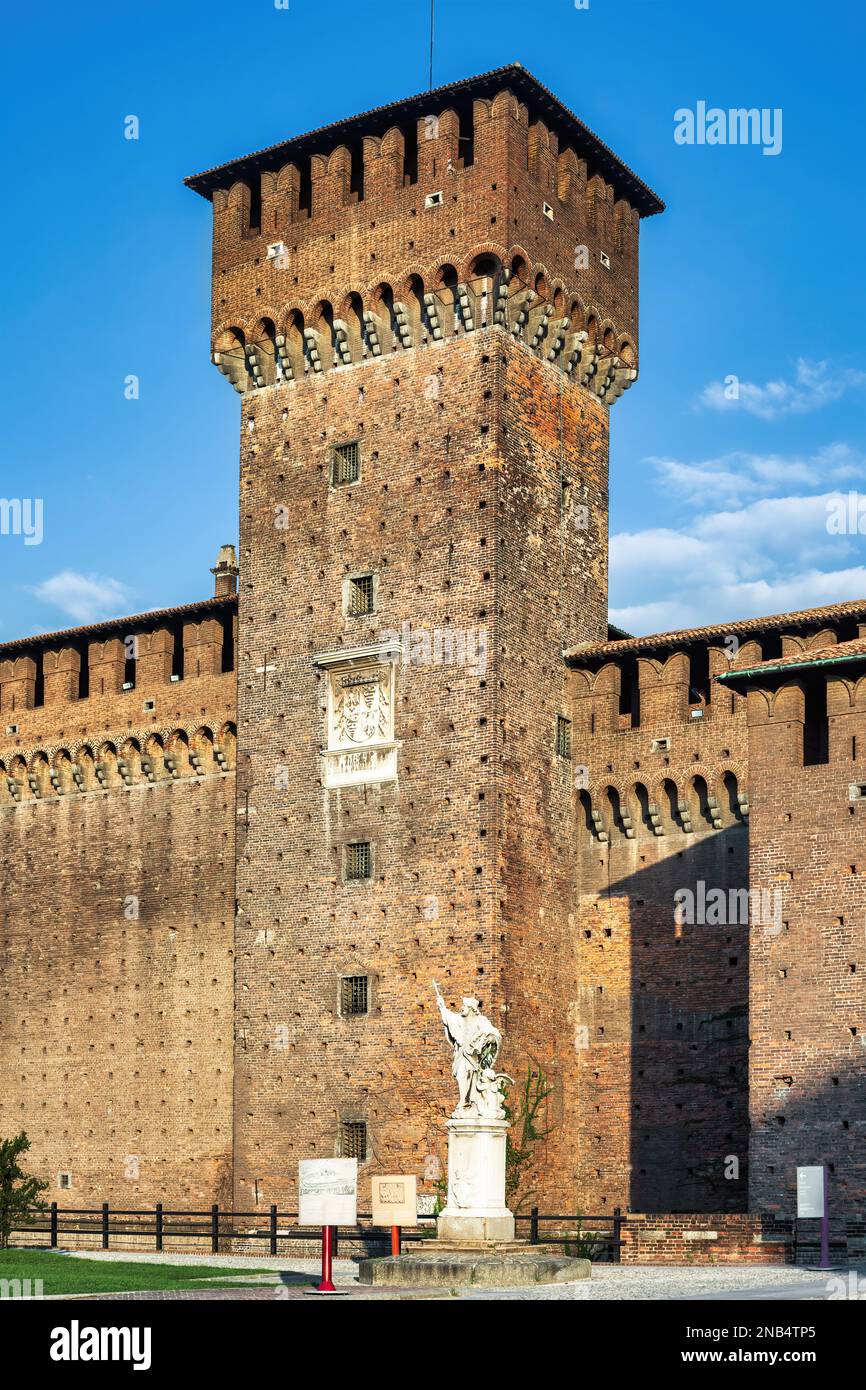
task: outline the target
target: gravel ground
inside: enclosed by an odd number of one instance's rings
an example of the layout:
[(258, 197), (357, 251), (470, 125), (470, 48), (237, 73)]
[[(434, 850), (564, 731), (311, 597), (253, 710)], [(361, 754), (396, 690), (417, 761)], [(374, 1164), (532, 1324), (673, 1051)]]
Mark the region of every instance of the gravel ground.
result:
[[(599, 1301), (739, 1298), (826, 1299), (829, 1275), (791, 1266), (737, 1267), (647, 1267), (594, 1265), (591, 1279), (563, 1285), (534, 1286), (523, 1289), (393, 1290), (358, 1285), (354, 1261), (337, 1259), (334, 1264), (334, 1280), (338, 1287), (347, 1290), (348, 1297), (338, 1301), (427, 1299)], [(169, 1263), (175, 1265), (213, 1266), (216, 1278), (221, 1267), (250, 1268), (251, 1287), (234, 1290), (201, 1289), (185, 1292), (89, 1296), (126, 1299), (179, 1298), (282, 1300), (308, 1297), (298, 1276), (318, 1274), (318, 1261), (290, 1258), (209, 1256), (116, 1252), (83, 1252), (78, 1250), (59, 1252), (90, 1259)], [(292, 1282), (281, 1282), (279, 1274)]]

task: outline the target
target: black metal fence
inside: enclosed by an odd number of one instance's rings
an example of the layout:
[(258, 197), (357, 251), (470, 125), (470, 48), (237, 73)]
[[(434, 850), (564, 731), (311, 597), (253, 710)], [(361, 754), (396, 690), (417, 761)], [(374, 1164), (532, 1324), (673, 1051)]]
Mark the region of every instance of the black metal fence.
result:
[[(274, 1203), (266, 1212), (237, 1212), (215, 1204), (204, 1210), (168, 1209), (161, 1202), (150, 1208), (128, 1209), (111, 1207), (107, 1201), (95, 1208), (65, 1208), (52, 1201), (49, 1208), (31, 1213), (31, 1223), (14, 1227), (16, 1234), (44, 1234), (49, 1248), (59, 1248), (61, 1237), (74, 1236), (109, 1251), (112, 1242), (133, 1239), (161, 1253), (168, 1242), (195, 1241), (215, 1254), (225, 1252), (228, 1243), (264, 1242), (267, 1253), (277, 1257), (280, 1242), (300, 1242), (315, 1249), (321, 1246), (321, 1229), (299, 1226), (297, 1212), (280, 1211)], [(597, 1215), (541, 1213), (535, 1205), (527, 1212), (515, 1213), (516, 1235), (533, 1245), (560, 1246), (565, 1253), (613, 1263), (621, 1262), (624, 1228), (628, 1222), (646, 1222), (646, 1215), (636, 1217), (615, 1207), (612, 1214)], [(788, 1247), (793, 1263), (818, 1255), (819, 1245), (816, 1223), (775, 1216), (768, 1218), (767, 1237)], [(390, 1246), (391, 1229), (373, 1226), (371, 1213), (359, 1213), (356, 1226), (334, 1229), (334, 1252), (340, 1242), (363, 1246)], [(866, 1248), (866, 1226), (860, 1221), (847, 1221), (845, 1236), (835, 1230), (829, 1247), (838, 1256), (851, 1258)], [(417, 1226), (400, 1230), (403, 1245), (436, 1237), (435, 1216), (419, 1217)]]
[[(45, 1211), (33, 1211), (31, 1222), (15, 1228), (16, 1232), (47, 1235), (49, 1248), (58, 1248), (61, 1236), (91, 1236), (105, 1250), (110, 1249), (112, 1240), (133, 1237), (152, 1241), (156, 1252), (162, 1252), (167, 1241), (190, 1240), (209, 1245), (212, 1253), (218, 1254), (225, 1242), (265, 1241), (270, 1255), (278, 1255), (278, 1241), (291, 1240), (317, 1244), (321, 1243), (321, 1229), (298, 1226), (296, 1212), (280, 1212), (275, 1204), (271, 1205), (262, 1224), (263, 1213), (227, 1210), (216, 1204), (205, 1210), (169, 1209), (159, 1202), (154, 1208), (136, 1209), (113, 1208), (107, 1201), (97, 1208), (64, 1208), (53, 1201)], [(360, 1213), (357, 1226), (339, 1228), (339, 1238), (366, 1242), (391, 1243), (391, 1228), (373, 1227), (371, 1214)], [(403, 1230), (403, 1241), (423, 1240), (435, 1235), (435, 1218), (429, 1217), (430, 1226)]]
[[(275, 1204), (270, 1206), (263, 1225), (263, 1212), (236, 1212), (214, 1204), (204, 1211), (171, 1209), (158, 1202), (154, 1208), (136, 1209), (112, 1208), (107, 1201), (94, 1208), (66, 1208), (53, 1201), (45, 1211), (33, 1211), (30, 1223), (15, 1228), (16, 1232), (47, 1235), (49, 1248), (58, 1248), (61, 1236), (90, 1237), (104, 1250), (110, 1250), (112, 1240), (132, 1237), (153, 1242), (153, 1249), (162, 1253), (166, 1242), (193, 1240), (209, 1246), (212, 1253), (218, 1254), (227, 1242), (263, 1241), (272, 1257), (277, 1255), (279, 1241), (299, 1241), (311, 1245), (321, 1244), (321, 1229), (298, 1226), (298, 1212), (281, 1212)], [(612, 1216), (547, 1215), (533, 1207), (529, 1213), (515, 1215), (517, 1233), (532, 1244), (559, 1245), (569, 1252), (581, 1253), (587, 1245), (592, 1247), (594, 1258), (619, 1262), (622, 1225), (626, 1218), (617, 1207)], [(373, 1226), (371, 1213), (359, 1213), (356, 1226), (335, 1228), (334, 1252), (339, 1241), (390, 1245), (391, 1229)], [(403, 1244), (435, 1238), (435, 1216), (419, 1217), (418, 1226), (400, 1230)]]
[(528, 1237), (530, 1244), (562, 1245), (566, 1253), (590, 1254), (593, 1259), (619, 1263), (622, 1244), (622, 1228), (628, 1217), (616, 1206), (612, 1215), (601, 1216), (577, 1214), (573, 1215), (541, 1214), (537, 1207), (532, 1207), (528, 1216), (515, 1214), (516, 1229), (522, 1233), (519, 1223), (529, 1223)]

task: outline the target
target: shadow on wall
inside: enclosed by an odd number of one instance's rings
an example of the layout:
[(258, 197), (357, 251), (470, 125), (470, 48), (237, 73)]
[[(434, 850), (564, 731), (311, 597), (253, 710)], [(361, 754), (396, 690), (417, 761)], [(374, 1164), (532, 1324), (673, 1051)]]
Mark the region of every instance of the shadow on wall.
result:
[(742, 823), (685, 836), (682, 829), (657, 837), (636, 826), (632, 840), (618, 832), (612, 816), (609, 843), (594, 838), (585, 851), (583, 883), (594, 883), (594, 895), (582, 898), (579, 995), (584, 1002), (587, 1049), (582, 1068), (581, 1123), (596, 1169), (583, 1175), (588, 1191), (609, 1164), (619, 1171), (618, 1200), (635, 1212), (746, 1211), (748, 1184), (748, 1016), (749, 996), (748, 915), (748, 828)]

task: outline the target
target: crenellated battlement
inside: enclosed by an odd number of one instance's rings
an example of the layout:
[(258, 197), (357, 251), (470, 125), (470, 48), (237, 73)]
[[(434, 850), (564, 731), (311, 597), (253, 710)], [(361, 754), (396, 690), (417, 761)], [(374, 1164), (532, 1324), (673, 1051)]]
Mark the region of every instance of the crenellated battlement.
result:
[[(12, 723), (12, 716), (41, 708), (74, 704), (106, 696), (122, 696), (160, 685), (175, 685), (189, 679), (233, 672), (234, 662), (237, 598), (228, 598), (158, 614), (144, 614), (103, 625), (120, 630), (118, 635), (93, 635), (86, 627), (67, 634), (49, 634), (10, 645), (28, 647), (26, 654), (4, 657), (0, 646), (0, 712)], [(184, 622), (179, 615), (191, 609), (202, 614), (199, 621)]]
[[(572, 722), (572, 758), (577, 768), (576, 795), (583, 808), (581, 823), (596, 842), (718, 830), (746, 821), (749, 812), (748, 737), (770, 739), (782, 761), (803, 764), (804, 732), (811, 706), (805, 679), (799, 677), (799, 663), (812, 672), (815, 655), (845, 644), (864, 628), (866, 603), (851, 603), (723, 626), (604, 643), (569, 653), (569, 705)], [(857, 740), (866, 684), (841, 676), (833, 666), (825, 704), (831, 755), (850, 761), (851, 740)], [(757, 678), (764, 669), (771, 673), (762, 684)]]
[[(217, 594), (200, 602), (0, 644), (0, 802), (18, 802), (32, 790), (31, 777), (50, 795), (55, 756), (65, 758), (59, 786), (71, 792), (92, 788), (87, 776), (79, 787), (73, 775), (79, 748), (91, 748), (91, 763), (98, 764), (97, 745), (111, 744), (117, 756), (125, 740), (138, 740), (140, 753), (151, 738), (171, 739), (182, 728), (190, 738), (198, 727), (233, 728), (236, 712), (237, 595), (234, 589), (238, 573), (233, 546), (224, 546), (215, 569)], [(155, 759), (156, 781), (164, 772), (161, 752)]]
[(610, 403), (637, 377), (637, 258), (639, 220), (664, 206), (599, 140), (523, 69), (516, 65), (330, 127), (186, 180), (214, 204), (212, 347), (215, 364), (241, 392), (349, 366), (373, 357), (444, 341), (496, 323)]
[(77, 738), (56, 746), (49, 744), (0, 757), (0, 809), (17, 807), (29, 802), (46, 801), (170, 783), (182, 779), (233, 775), (236, 766), (236, 723), (227, 720), (215, 733), (208, 725), (136, 729), (134, 733), (118, 728), (96, 738)]
[(790, 641), (782, 657), (755, 663), (722, 676), (722, 684), (746, 697), (750, 746), (757, 758), (778, 769), (830, 767), (837, 779), (840, 767), (848, 779), (856, 776), (866, 742), (866, 637), (837, 641), (833, 630), (825, 630), (812, 642), (802, 646)]
[(519, 248), (505, 254), (499, 246), (490, 243), (470, 254), (458, 270), (451, 262), (405, 273), (396, 287), (382, 280), (361, 294), (349, 290), (335, 306), (325, 298), (287, 308), (275, 315), (215, 326), (213, 362), (239, 393), (292, 382), (414, 348), (438, 346), (485, 327), (501, 328), (543, 360), (587, 388), (604, 403), (610, 405), (637, 379), (634, 343), (610, 321), (600, 319), (594, 306), (585, 307), (566, 284), (550, 284), (545, 266), (528, 264)]

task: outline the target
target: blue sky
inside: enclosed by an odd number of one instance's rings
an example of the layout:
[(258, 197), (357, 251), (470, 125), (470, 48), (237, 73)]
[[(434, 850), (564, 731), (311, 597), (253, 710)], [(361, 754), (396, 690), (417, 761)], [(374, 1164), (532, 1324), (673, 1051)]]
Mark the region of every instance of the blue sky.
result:
[[(536, 5), (438, 0), (434, 81), (441, 84), (517, 59), (550, 87), (667, 201), (667, 213), (642, 223), (641, 379), (611, 411), (611, 607), (614, 620), (639, 632), (815, 605), (866, 594), (863, 537), (827, 534), (827, 495), (866, 488), (863, 232), (866, 6), (846, 0), (822, 11), (808, 0), (729, 0), (723, 7), (686, 0), (541, 0)], [(360, 4), (262, 0), (72, 5), (49, 2), (7, 14), (0, 70), (7, 201), (2, 223), (3, 445), (0, 497), (43, 498), (43, 543), (0, 534), (0, 640), (205, 597), (219, 543), (236, 538), (237, 397), (208, 361), (210, 208), (181, 184), (185, 175), (427, 86), (428, 0)], [(759, 147), (675, 143), (675, 111), (710, 106), (782, 109), (782, 152), (767, 157)], [(140, 140), (124, 140), (124, 117), (140, 119)], [(124, 399), (124, 379), (139, 376), (140, 399)], [(735, 375), (740, 398), (728, 401), (720, 384)]]

